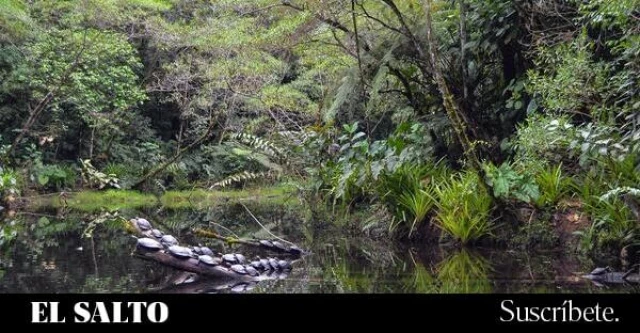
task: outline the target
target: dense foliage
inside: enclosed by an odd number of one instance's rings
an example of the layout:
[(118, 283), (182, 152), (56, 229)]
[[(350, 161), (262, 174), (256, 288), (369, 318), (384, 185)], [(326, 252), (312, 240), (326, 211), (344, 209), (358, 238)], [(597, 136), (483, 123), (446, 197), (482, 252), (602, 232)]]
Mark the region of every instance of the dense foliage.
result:
[[(577, 211), (588, 216), (579, 233), (585, 250), (606, 247), (618, 249), (638, 243), (640, 168), (640, 6), (637, 0), (457, 1), (268, 0), (250, 1), (139, 0), (7, 1), (0, 2), (0, 189), (5, 197), (78, 188), (131, 188), (150, 191), (193, 188), (218, 189), (255, 183), (265, 187), (284, 178), (296, 181), (317, 214), (329, 206), (347, 212), (371, 207), (386, 217), (358, 225), (368, 231), (379, 229), (402, 239), (437, 235), (466, 245), (526, 228), (534, 219), (549, 228), (555, 216)], [(539, 212), (536, 217), (517, 214), (525, 206)], [(513, 214), (517, 224), (501, 222)]]

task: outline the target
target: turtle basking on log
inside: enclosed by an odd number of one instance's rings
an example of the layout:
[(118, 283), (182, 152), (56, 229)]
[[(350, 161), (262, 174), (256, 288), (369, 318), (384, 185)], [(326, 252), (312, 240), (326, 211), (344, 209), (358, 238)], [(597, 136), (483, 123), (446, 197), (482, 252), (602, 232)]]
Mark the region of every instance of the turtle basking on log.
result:
[[(264, 259), (259, 259), (247, 264), (245, 256), (239, 253), (215, 254), (210, 248), (201, 245), (188, 247), (180, 244), (177, 238), (154, 228), (149, 221), (143, 218), (134, 218), (129, 221), (134, 230), (140, 236), (137, 241), (134, 254), (143, 259), (149, 260), (187, 272), (203, 276), (236, 280), (251, 284), (259, 281), (285, 278), (292, 266), (290, 261), (271, 257)], [(265, 240), (260, 242), (260, 246), (267, 247), (286, 253), (298, 254), (305, 253), (295, 245), (286, 247), (282, 242)]]
[(590, 273), (582, 276), (584, 278), (590, 280), (597, 286), (602, 287), (606, 285), (619, 284), (629, 285), (634, 284), (640, 284), (640, 265), (636, 265), (626, 272), (618, 272), (614, 271), (609, 267), (599, 267), (595, 269)]
[(282, 242), (274, 240), (259, 240), (258, 243), (261, 247), (275, 252), (291, 254), (291, 255), (298, 256), (305, 254), (305, 251), (299, 247), (295, 245), (286, 246)]

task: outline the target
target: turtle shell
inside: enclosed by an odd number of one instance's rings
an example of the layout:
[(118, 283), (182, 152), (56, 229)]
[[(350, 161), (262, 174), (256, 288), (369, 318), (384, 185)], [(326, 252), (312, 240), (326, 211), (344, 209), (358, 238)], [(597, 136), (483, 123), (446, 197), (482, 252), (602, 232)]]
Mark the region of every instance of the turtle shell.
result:
[(260, 270), (264, 269), (263, 268), (261, 262), (258, 260), (254, 261), (253, 261), (249, 264), (254, 268)]
[(242, 292), (246, 290), (247, 285), (245, 284), (238, 284), (234, 286), (230, 289), (233, 292)]
[(135, 222), (139, 229), (143, 231), (146, 231), (152, 229), (152, 227), (149, 221), (143, 218), (137, 218)]
[(161, 239), (164, 235), (160, 230), (156, 229), (152, 229), (151, 231), (151, 235), (156, 238)]
[(162, 244), (156, 240), (151, 238), (148, 238), (144, 237), (146, 238), (141, 238), (137, 240), (137, 246), (140, 248), (147, 250), (157, 251), (163, 248)]
[(590, 273), (593, 275), (599, 275), (604, 273), (608, 271), (608, 267), (599, 267), (595, 269)]
[(278, 262), (277, 260), (273, 258), (269, 258), (268, 260), (269, 264), (273, 269), (278, 270), (279, 268)]
[(268, 240), (260, 240), (259, 243), (264, 247), (269, 248), (273, 248), (274, 246), (272, 242)]
[(253, 276), (258, 276), (259, 274), (259, 272), (253, 267), (249, 265), (245, 265), (244, 267), (246, 272), (250, 275)]
[(199, 262), (201, 262), (206, 265), (211, 266), (215, 266), (220, 264), (221, 262), (219, 258), (214, 258), (208, 255), (200, 255), (198, 258)]
[(274, 247), (282, 251), (287, 251), (287, 249), (285, 245), (277, 241), (273, 241), (272, 243)]
[(235, 254), (236, 258), (236, 259), (240, 264), (244, 264), (246, 260), (245, 256), (241, 254)]
[(203, 255), (207, 255), (212, 256), (214, 255), (213, 251), (210, 248), (206, 247), (200, 247), (200, 249)]
[(161, 239), (160, 241), (163, 245), (168, 247), (173, 246), (178, 244), (178, 242), (176, 238), (174, 236), (170, 235), (164, 235)]
[(270, 264), (268, 259), (260, 259), (260, 263), (263, 269), (266, 270), (271, 270), (272, 268)]
[(190, 258), (194, 255), (193, 254), (192, 250), (186, 247), (179, 246), (177, 245), (173, 245), (168, 248), (169, 253), (173, 255), (173, 256), (177, 258), (184, 259)]
[(283, 270), (287, 270), (291, 269), (291, 266), (289, 262), (285, 260), (279, 260), (278, 262), (278, 266)]
[(235, 254), (224, 254), (222, 257), (222, 258), (225, 262), (232, 263), (237, 263), (237, 259)]
[(243, 265), (235, 264), (237, 265), (233, 265), (229, 268), (233, 271), (239, 274), (247, 274), (247, 272), (244, 266)]
[(295, 255), (299, 255), (303, 253), (303, 250), (297, 246), (296, 245), (292, 245), (289, 249), (288, 252)]

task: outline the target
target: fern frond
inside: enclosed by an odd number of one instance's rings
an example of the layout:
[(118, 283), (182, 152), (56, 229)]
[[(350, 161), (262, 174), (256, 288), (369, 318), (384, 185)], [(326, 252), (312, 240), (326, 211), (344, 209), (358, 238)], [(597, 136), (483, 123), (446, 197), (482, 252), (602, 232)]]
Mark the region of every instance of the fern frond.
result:
[(231, 134), (231, 140), (233, 140), (248, 146), (253, 149), (264, 153), (270, 157), (283, 157), (284, 153), (271, 142), (267, 140), (251, 134), (245, 133), (240, 132)]
[(340, 108), (347, 102), (354, 92), (358, 90), (358, 75), (357, 68), (351, 68), (342, 80), (342, 83), (337, 90), (335, 97), (331, 106), (325, 112), (323, 116), (323, 120), (327, 123), (333, 123), (335, 117)]
[(243, 181), (252, 180), (265, 177), (269, 174), (267, 172), (251, 173), (253, 172), (244, 171), (243, 172), (237, 173), (229, 176), (213, 184), (209, 189), (214, 189), (212, 188), (218, 187), (223, 188), (231, 184)]

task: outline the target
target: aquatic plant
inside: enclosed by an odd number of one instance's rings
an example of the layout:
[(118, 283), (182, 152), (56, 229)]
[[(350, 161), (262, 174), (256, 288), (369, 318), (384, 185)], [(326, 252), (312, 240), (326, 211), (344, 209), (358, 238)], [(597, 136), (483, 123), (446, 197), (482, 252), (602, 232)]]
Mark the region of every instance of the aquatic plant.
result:
[(450, 255), (437, 265), (437, 279), (441, 282), (440, 293), (488, 293), (493, 291), (487, 274), (492, 270), (489, 261), (481, 255), (462, 248)]

